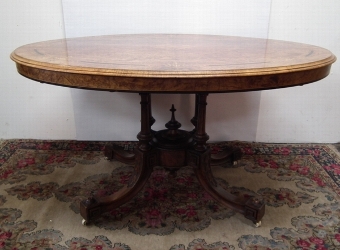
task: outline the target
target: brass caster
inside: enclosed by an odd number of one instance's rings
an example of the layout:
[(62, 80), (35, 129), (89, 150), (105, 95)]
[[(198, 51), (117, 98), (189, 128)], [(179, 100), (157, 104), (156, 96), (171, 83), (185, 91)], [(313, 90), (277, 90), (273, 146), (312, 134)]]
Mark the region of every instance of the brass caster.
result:
[(261, 226), (261, 221), (255, 223), (255, 227), (257, 228)]
[(238, 161), (233, 161), (233, 164), (234, 166), (238, 165)]
[(85, 226), (87, 226), (88, 222), (84, 219), (82, 221), (82, 225)]

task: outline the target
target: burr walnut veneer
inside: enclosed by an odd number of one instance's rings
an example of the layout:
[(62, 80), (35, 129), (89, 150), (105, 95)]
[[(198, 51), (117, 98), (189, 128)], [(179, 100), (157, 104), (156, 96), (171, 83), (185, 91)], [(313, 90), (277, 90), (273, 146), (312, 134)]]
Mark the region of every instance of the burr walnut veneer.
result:
[[(117, 207), (131, 200), (142, 188), (148, 179), (154, 166), (162, 165), (173, 174), (182, 166), (192, 166), (199, 181), (208, 193), (222, 204), (239, 212), (259, 226), (265, 207), (262, 197), (238, 197), (228, 193), (218, 185), (211, 173), (211, 165), (226, 165), (237, 161), (241, 154), (240, 150), (231, 148), (221, 154), (212, 156), (206, 142), (209, 138), (205, 130), (207, 97), (209, 93), (218, 93), (261, 90), (295, 86), (317, 81), (329, 75), (331, 65), (336, 59), (334, 55), (326, 49), (309, 45), (275, 40), (222, 36), (198, 35), (160, 35), (112, 35), (65, 39), (35, 43), (20, 47), (11, 54), (11, 58), (16, 62), (17, 69), (20, 74), (36, 81), (69, 87), (99, 90), (132, 92), (139, 93), (141, 97), (141, 130), (137, 136), (139, 142), (133, 154), (129, 153), (112, 144), (106, 146), (105, 154), (108, 159), (116, 159), (135, 166), (135, 170), (127, 185), (113, 195), (106, 197), (90, 197), (80, 203), (81, 214), (85, 221), (90, 221), (104, 212)], [(151, 107), (151, 93), (187, 93), (196, 95), (195, 111), (191, 121), (194, 127), (192, 131), (180, 130), (180, 123), (175, 120), (175, 108), (171, 107), (171, 119), (166, 125), (166, 129), (154, 132), (151, 127), (155, 120), (152, 116)]]

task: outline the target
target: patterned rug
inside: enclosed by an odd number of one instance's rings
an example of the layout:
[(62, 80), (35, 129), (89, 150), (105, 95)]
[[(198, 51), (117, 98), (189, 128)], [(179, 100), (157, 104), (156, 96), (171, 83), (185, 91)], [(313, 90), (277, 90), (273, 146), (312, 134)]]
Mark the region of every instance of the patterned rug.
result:
[[(316, 144), (269, 144), (238, 142), (209, 144), (215, 154), (229, 144), (238, 145), (244, 154), (238, 165), (229, 168), (213, 167), (213, 171), (217, 180), (225, 189), (244, 195), (262, 195), (266, 203), (266, 212), (260, 228), (255, 228), (253, 224), (241, 215), (219, 205), (200, 187), (191, 168), (181, 168), (176, 176), (170, 175), (161, 166), (156, 168), (144, 189), (130, 202), (106, 214), (86, 227), (82, 225), (79, 210), (79, 202), (92, 194), (104, 196), (115, 192), (127, 182), (133, 167), (114, 161), (105, 161), (103, 154), (104, 142), (48, 141), (26, 140), (5, 140), (0, 143), (0, 249), (76, 249), (141, 250), (146, 249), (179, 250), (258, 249), (340, 249), (340, 156), (334, 145)], [(127, 150), (132, 150), (135, 142), (119, 142)]]

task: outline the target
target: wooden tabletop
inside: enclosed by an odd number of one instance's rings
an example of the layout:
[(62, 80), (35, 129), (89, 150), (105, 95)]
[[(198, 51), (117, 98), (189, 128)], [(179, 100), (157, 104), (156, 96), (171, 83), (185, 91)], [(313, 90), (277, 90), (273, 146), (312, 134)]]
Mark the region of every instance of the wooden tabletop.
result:
[(246, 91), (278, 88), (305, 84), (319, 80), (327, 76), (336, 58), (330, 51), (316, 46), (290, 42), (264, 39), (223, 36), (201, 35), (159, 35), (118, 35), (85, 37), (47, 41), (27, 45), (17, 48), (11, 55), (11, 59), (16, 62), (18, 72), (24, 76), (37, 81), (70, 87), (116, 91), (141, 92), (171, 92), (175, 93), (222, 92)]

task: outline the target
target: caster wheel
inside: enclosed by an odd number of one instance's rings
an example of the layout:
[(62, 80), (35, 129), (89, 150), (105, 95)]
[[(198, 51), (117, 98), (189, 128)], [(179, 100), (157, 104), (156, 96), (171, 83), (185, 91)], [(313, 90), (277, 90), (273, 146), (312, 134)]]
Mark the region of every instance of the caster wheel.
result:
[(261, 221), (255, 223), (255, 227), (257, 228), (261, 226)]
[(82, 221), (82, 225), (85, 226), (87, 226), (88, 222), (84, 219)]
[(233, 164), (234, 166), (238, 165), (238, 161), (233, 161)]

